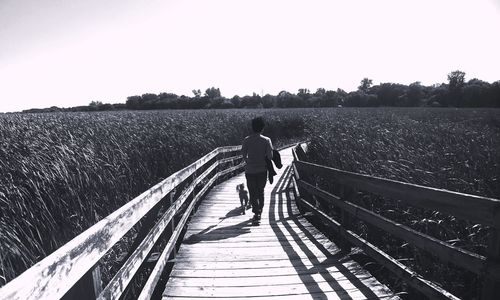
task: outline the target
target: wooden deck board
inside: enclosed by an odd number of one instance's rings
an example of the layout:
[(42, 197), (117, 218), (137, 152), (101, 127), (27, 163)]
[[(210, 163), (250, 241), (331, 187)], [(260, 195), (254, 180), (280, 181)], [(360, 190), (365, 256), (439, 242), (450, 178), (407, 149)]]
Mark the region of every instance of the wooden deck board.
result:
[(253, 226), (250, 219), (253, 215), (249, 209), (243, 214), (235, 187), (240, 183), (246, 183), (243, 173), (234, 177), (213, 188), (200, 205), (196, 213), (191, 219), (183, 242), (175, 259), (175, 263), (163, 294), (163, 299), (214, 299), (218, 298), (299, 299), (400, 299), (347, 255), (342, 254), (336, 244), (327, 238), (302, 215), (294, 203), (288, 201), (285, 184), (289, 171), (288, 165), (292, 162), (291, 149), (281, 150), (283, 168), (279, 170), (273, 185), (267, 184), (265, 190), (265, 205), (260, 227)]

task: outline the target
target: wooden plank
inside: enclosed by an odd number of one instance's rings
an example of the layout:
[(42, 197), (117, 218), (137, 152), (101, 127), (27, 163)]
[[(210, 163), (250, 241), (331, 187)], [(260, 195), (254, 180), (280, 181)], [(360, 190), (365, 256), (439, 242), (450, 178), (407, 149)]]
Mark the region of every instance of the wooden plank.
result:
[[(264, 268), (216, 269), (176, 269), (171, 273), (171, 277), (200, 278), (227, 278), (250, 277), (259, 277), (272, 275), (273, 276), (284, 276), (298, 274), (298, 275), (315, 274), (319, 272), (327, 272), (331, 274), (336, 273), (335, 276), (345, 274), (345, 265), (335, 262), (318, 265), (305, 265), (291, 266), (287, 267), (283, 266), (274, 268), (270, 267)], [(359, 267), (354, 269), (353, 274), (360, 269), (359, 265), (355, 264)], [(341, 265), (341, 270), (336, 266)]]
[[(169, 280), (169, 285), (174, 286), (188, 286), (197, 287), (202, 286), (225, 287), (239, 287), (243, 288), (249, 286), (283, 285), (286, 284), (308, 284), (318, 282), (328, 282), (324, 275), (329, 274), (328, 271), (321, 271), (312, 274), (309, 276), (301, 276), (297, 274), (285, 275), (278, 276), (272, 275), (254, 277), (220, 278), (210, 277), (190, 278), (176, 277), (172, 276)], [(361, 274), (356, 274), (356, 276), (359, 280), (364, 282), (367, 281), (375, 280), (369, 273), (365, 272)], [(340, 281), (353, 280), (344, 276), (335, 277), (335, 280)]]
[[(218, 249), (216, 248), (208, 248), (204, 251), (202, 248), (194, 249), (191, 247), (184, 247), (181, 254), (179, 251), (178, 258), (187, 257), (199, 258), (202, 257), (228, 257), (226, 258), (235, 257), (247, 258), (270, 257), (280, 257), (287, 256), (291, 257), (297, 255), (310, 258), (319, 257), (325, 257), (325, 251), (330, 253), (332, 255), (340, 251), (339, 247), (333, 244), (323, 249), (313, 248), (303, 251), (299, 245), (290, 245), (292, 246), (276, 247), (267, 247), (264, 252), (255, 250), (256, 249), (247, 249), (247, 251), (237, 248)], [(289, 250), (289, 253), (285, 252)]]
[[(197, 216), (193, 218), (191, 222), (197, 224), (216, 224), (229, 226), (232, 225), (241, 224), (251, 220), (251, 219), (254, 216), (249, 214), (250, 215), (237, 215), (243, 217), (241, 218), (232, 217), (226, 218), (218, 216), (202, 216), (204, 217)], [(265, 215), (262, 215), (261, 224), (276, 226), (285, 222), (288, 220), (284, 219), (270, 220), (269, 217)], [(301, 219), (297, 218), (299, 222), (303, 222), (304, 218)], [(265, 208), (264, 211), (265, 213)]]
[[(183, 264), (196, 262), (198, 264), (212, 264), (215, 262), (222, 265), (235, 263), (238, 264), (242, 264), (255, 262), (256, 264), (273, 263), (273, 262), (280, 263), (286, 263), (286, 261), (297, 263), (297, 264), (301, 262), (302, 264), (306, 265), (310, 263), (321, 264), (322, 262), (326, 262), (333, 257), (334, 258), (340, 258), (337, 256), (328, 255), (324, 255), (312, 256), (310, 258), (306, 255), (284, 256), (279, 256), (245, 257), (241, 256), (225, 257), (202, 257), (194, 259), (189, 256), (180, 257), (178, 256), (171, 261), (176, 263), (178, 262)], [(349, 258), (342, 255), (342, 263), (346, 262)]]
[(176, 172), (129, 202), (105, 218), (94, 225), (11, 281), (0, 289), (0, 299), (29, 299), (60, 298), (118, 241), (152, 208), (176, 186), (217, 155), (219, 150), (215, 149), (192, 164)]
[[(500, 219), (495, 220), (498, 224), (491, 234), (489, 238), (489, 244), (487, 250), (487, 268), (484, 272), (488, 275), (483, 278), (483, 285), (481, 293), (481, 299), (485, 300), (488, 299), (494, 299), (500, 295), (500, 280), (497, 278), (500, 273), (498, 268), (492, 272), (492, 266), (497, 266), (500, 262)], [(493, 276), (492, 274), (496, 274), (498, 276)]]
[[(327, 257), (327, 258), (318, 262), (305, 259), (297, 259), (293, 260), (289, 259), (274, 259), (266, 260), (244, 261), (235, 260), (229, 261), (202, 261), (184, 260), (176, 259), (175, 264), (176, 270), (222, 269), (250, 269), (269, 268), (269, 269), (285, 267), (292, 267), (296, 265), (307, 266), (311, 267), (317, 265), (324, 266), (330, 264), (340, 264), (338, 257)], [(342, 262), (343, 266), (353, 271), (356, 270), (363, 270), (359, 265), (349, 260), (349, 261)], [(346, 254), (343, 259), (348, 259)]]
[[(293, 295), (299, 295), (306, 296), (312, 294), (322, 294), (334, 292), (339, 299), (345, 299), (349, 297), (353, 299), (362, 299), (367, 297), (362, 292), (347, 281), (339, 281), (338, 283), (345, 285), (342, 290), (337, 290), (333, 289), (329, 282), (316, 282), (310, 285), (306, 285), (302, 283), (296, 284), (265, 286), (248, 286), (243, 288), (239, 287), (174, 287), (168, 291), (163, 297), (206, 297), (235, 298), (258, 297), (275, 297)], [(392, 295), (385, 287), (378, 285), (371, 287), (372, 291), (378, 293), (377, 297), (382, 297)]]
[[(223, 240), (227, 239), (226, 243), (241, 242), (247, 241), (250, 242), (286, 241), (287, 240), (292, 241), (295, 237), (303, 240), (310, 240), (308, 234), (301, 232), (296, 233), (298, 234), (284, 233), (283, 236), (278, 237), (272, 232), (260, 232), (262, 233), (252, 232), (251, 236), (249, 231), (243, 234), (241, 232), (233, 231), (223, 233), (209, 233), (198, 235), (187, 232), (183, 240), (188, 244), (197, 242), (208, 243), (219, 243)], [(324, 237), (321, 233), (312, 234), (312, 238), (318, 240)], [(235, 233), (240, 234), (235, 237)]]
[[(345, 299), (347, 298), (339, 298), (336, 292), (323, 292), (319, 293), (310, 293), (306, 295), (294, 295), (272, 296), (242, 297), (238, 298), (238, 296), (230, 299), (245, 299), (268, 300), (302, 300), (307, 299), (318, 300), (322, 300), (326, 299), (333, 300)], [(177, 300), (204, 300), (225, 299), (229, 299), (227, 298), (201, 297), (167, 297), (162, 299)], [(374, 297), (368, 297), (362, 296), (355, 298), (349, 297), (346, 299), (366, 300), (378, 299), (385, 300), (401, 299), (397, 296), (393, 296), (389, 295), (388, 296)]]
[(463, 219), (491, 226), (497, 226), (495, 220), (500, 217), (500, 200), (455, 192), (442, 189), (433, 188), (376, 177), (344, 171), (311, 163), (301, 161), (297, 161), (296, 164), (300, 171), (311, 173), (320, 174), (332, 180), (341, 184), (345, 184), (357, 189), (366, 191), (397, 200), (426, 209), (434, 209), (457, 217)]
[(237, 260), (240, 261), (269, 260), (277, 259), (280, 260), (286, 259), (293, 260), (313, 260), (321, 261), (326, 259), (332, 255), (326, 255), (320, 252), (311, 254), (299, 253), (290, 253), (288, 254), (283, 251), (279, 252), (266, 253), (259, 255), (258, 254), (250, 255), (249, 253), (243, 254), (235, 253), (229, 254), (209, 255), (203, 256), (202, 253), (192, 254), (179, 253), (176, 257), (176, 260), (186, 260), (193, 259), (201, 262), (204, 261), (208, 262), (211, 261), (218, 261), (222, 262), (226, 261), (228, 262)]
[(230, 162), (235, 160), (242, 159), (242, 155), (235, 155), (237, 156), (232, 156), (227, 158), (221, 159), (219, 160), (219, 164), (222, 164)]
[[(242, 227), (248, 227), (257, 230), (255, 231), (271, 230), (275, 227), (279, 227), (280, 223), (269, 222), (268, 220), (264, 220), (261, 224), (265, 224), (267, 227), (257, 228), (253, 228), (250, 226), (251, 224), (250, 216), (248, 216), (246, 220), (243, 220), (239, 222), (235, 221), (231, 221), (225, 220), (221, 222), (220, 221), (215, 223), (209, 221), (194, 223), (190, 223), (194, 227), (190, 229), (199, 229), (203, 230), (212, 229), (222, 229), (228, 226), (232, 231), (232, 227), (233, 227), (239, 224), (241, 228)], [(301, 225), (301, 226), (294, 224), (290, 224), (290, 226), (295, 227), (307, 227), (305, 228), (313, 230), (314, 226), (309, 224), (310, 225)], [(217, 221), (214, 218), (213, 221)]]
[[(288, 239), (290, 240), (256, 242), (258, 241), (232, 241), (230, 242), (222, 241), (218, 243), (203, 243), (203, 242), (188, 244), (187, 243), (185, 247), (192, 250), (197, 249), (216, 249), (222, 246), (226, 249), (236, 248), (236, 252), (239, 247), (241, 251), (246, 249), (250, 251), (255, 250), (252, 248), (269, 248), (267, 249), (279, 248), (283, 249), (290, 246), (284, 246), (283, 241), (287, 241), (287, 244), (290, 244), (296, 247), (297, 243), (292, 239)], [(318, 243), (328, 246), (335, 244), (325, 237), (324, 238), (318, 239), (314, 241), (301, 241), (301, 246), (309, 246), (313, 247)]]
[(217, 148), (216, 151), (217, 149), (219, 153), (226, 153), (230, 152), (241, 151), (241, 145), (238, 145), (234, 146), (225, 146)]
[(300, 180), (298, 183), (300, 187), (317, 196), (330, 201), (343, 210), (360, 219), (366, 222), (400, 238), (412, 244), (417, 247), (430, 253), (445, 261), (449, 262), (464, 268), (477, 274), (483, 274), (485, 271), (487, 275), (500, 281), (500, 266), (492, 262), (488, 262), (484, 256), (453, 246), (445, 242), (412, 229), (409, 227), (383, 217), (351, 202), (345, 201), (341, 201), (339, 198), (308, 183)]
[[(319, 300), (326, 300), (324, 299), (335, 300), (345, 299), (347, 298), (339, 298), (340, 296), (335, 292), (321, 292), (319, 293), (310, 293), (307, 295), (294, 295), (272, 296), (243, 297), (234, 297), (234, 299), (243, 299), (270, 300), (302, 300), (306, 299)], [(366, 300), (372, 300), (376, 299), (385, 300), (393, 300), (400, 299), (398, 296), (389, 295), (385, 296), (368, 297), (362, 296), (356, 298), (352, 298), (352, 297), (346, 299)], [(208, 300), (221, 299), (223, 298), (205, 297), (187, 297), (184, 296), (180, 297), (166, 297), (162, 299), (175, 300)]]
[(304, 200), (300, 199), (300, 201), (318, 216), (332, 225), (336, 230), (353, 244), (359, 247), (368, 255), (392, 272), (404, 280), (414, 288), (421, 292), (432, 299), (448, 299), (459, 300), (459, 298), (450, 293), (433, 283), (425, 279), (418, 274), (412, 271), (404, 265), (388, 255), (377, 247), (362, 238), (355, 233), (349, 230), (345, 230), (339, 223)]
[[(245, 299), (268, 300), (302, 300), (306, 299), (319, 300), (329, 299), (330, 300), (335, 300), (342, 299), (334, 292), (328, 292), (324, 293), (310, 293), (306, 296), (302, 295), (294, 295), (276, 296), (266, 297), (268, 296), (250, 297), (244, 297)], [(393, 296), (387, 295), (389, 296), (375, 297), (366, 297), (362, 296), (361, 298), (351, 298), (358, 300), (370, 300), (375, 299), (386, 300), (390, 300), (401, 299), (397, 296)], [(177, 300), (181, 299), (184, 300), (192, 300), (194, 299), (199, 300), (208, 299), (212, 300), (218, 298), (214, 298), (196, 297), (197, 298), (189, 297), (169, 297), (164, 299)], [(234, 298), (237, 299), (243, 299), (243, 298)]]

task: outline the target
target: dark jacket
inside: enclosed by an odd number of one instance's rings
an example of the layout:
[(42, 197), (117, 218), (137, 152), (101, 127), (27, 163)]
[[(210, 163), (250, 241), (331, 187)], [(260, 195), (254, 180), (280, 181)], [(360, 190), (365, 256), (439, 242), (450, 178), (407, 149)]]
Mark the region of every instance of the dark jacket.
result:
[[(277, 173), (275, 171), (272, 163), (271, 160), (270, 160), (266, 158), (266, 165), (268, 173), (268, 179), (271, 185), (273, 182), (273, 175), (274, 177)], [(279, 151), (275, 150), (273, 150), (273, 156), (272, 160), (278, 169), (281, 169), (282, 165), (281, 161), (281, 157)]]

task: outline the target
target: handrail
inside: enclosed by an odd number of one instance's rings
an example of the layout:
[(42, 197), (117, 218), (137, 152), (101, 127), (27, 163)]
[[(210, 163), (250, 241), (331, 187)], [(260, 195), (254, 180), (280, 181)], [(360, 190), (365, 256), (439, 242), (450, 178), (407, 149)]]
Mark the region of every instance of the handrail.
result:
[[(418, 290), (432, 299), (459, 299), (447, 291), (417, 274), (377, 247), (350, 230), (351, 218), (355, 218), (404, 240), (419, 248), (432, 254), (444, 261), (452, 263), (484, 277), (486, 282), (482, 297), (486, 299), (494, 295), (492, 286), (497, 286), (500, 281), (500, 265), (499, 260), (500, 236), (500, 200), (427, 187), (350, 172), (307, 162), (300, 160), (293, 148), (294, 161), (293, 166), (293, 175), (291, 179), (294, 197), (300, 206), (311, 211), (321, 219), (331, 225), (346, 242), (361, 247), (367, 254)], [(356, 197), (358, 190), (372, 193), (381, 196), (390, 198), (423, 208), (437, 210), (464, 219), (490, 226), (493, 231), (490, 240), (490, 248), (486, 257), (473, 252), (462, 249), (393, 221), (353, 203), (352, 198)], [(321, 176), (331, 182), (344, 187), (343, 190), (352, 189), (354, 193), (342, 193), (338, 196), (316, 187), (314, 182), (306, 182), (304, 174), (312, 174)], [(342, 218), (340, 222), (335, 220), (305, 199), (307, 194), (327, 201), (342, 211)]]
[(358, 189), (403, 201), (411, 205), (418, 206), (422, 208), (439, 210), (445, 213), (486, 225), (500, 228), (500, 224), (498, 220), (500, 217), (500, 200), (428, 187), (356, 173), (346, 171), (302, 161), (297, 161), (296, 164), (299, 171), (303, 171), (307, 173), (326, 175), (336, 182)]
[[(179, 212), (195, 189), (212, 172), (221, 164), (241, 159), (239, 155), (234, 156), (224, 159), (217, 159), (204, 173), (197, 177), (197, 172), (220, 154), (239, 151), (241, 146), (218, 147), (190, 165), (176, 172), (141, 194), (58, 249), (54, 252), (8, 283), (0, 289), (0, 299), (57, 299), (62, 297), (84, 276), (91, 270), (108, 251), (139, 221), (180, 184), (191, 177), (195, 178), (182, 194), (164, 214), (136, 249), (104, 290), (100, 293), (100, 297), (107, 298), (118, 298), (142, 263), (165, 228)], [(196, 203), (218, 178), (231, 171), (235, 171), (244, 166), (244, 162), (218, 172), (210, 178), (204, 186), (193, 198), (184, 213), (180, 222), (172, 233), (165, 250), (169, 253), (160, 257), (164, 260), (158, 260), (150, 279), (147, 283), (148, 289), (142, 297), (151, 293), (171, 252), (188, 217)]]

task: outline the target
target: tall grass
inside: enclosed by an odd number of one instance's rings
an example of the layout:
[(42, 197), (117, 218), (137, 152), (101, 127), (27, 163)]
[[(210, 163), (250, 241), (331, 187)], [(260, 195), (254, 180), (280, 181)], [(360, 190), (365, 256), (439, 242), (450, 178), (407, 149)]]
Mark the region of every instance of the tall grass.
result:
[[(418, 109), (342, 109), (316, 113), (315, 122), (311, 126), (311, 140), (306, 160), (340, 169), (406, 182), (500, 199), (500, 115), (498, 110)], [(366, 193), (358, 193), (358, 204), (398, 222), (462, 248), (484, 255), (487, 246), (488, 228), (434, 211), (412, 207), (394, 199), (385, 199)], [(361, 221), (354, 225), (357, 232), (421, 274), (443, 285), (450, 291), (466, 299), (476, 298), (481, 285), (480, 278), (456, 267), (441, 263), (434, 257), (382, 232), (372, 231)], [(328, 189), (332, 183), (318, 179), (318, 184)]]
[[(186, 111), (28, 114), (0, 115), (0, 286), (14, 277), (149, 187), (218, 146), (239, 144), (250, 131), (248, 120), (262, 114), (270, 123), (265, 132), (277, 146), (306, 137), (311, 139), (307, 160), (341, 169), (439, 188), (491, 197), (500, 198), (500, 118), (497, 110), (417, 109), (341, 109)], [(397, 221), (456, 245), (480, 253), (484, 253), (487, 228), (435, 212), (407, 206), (392, 199), (382, 199), (364, 193), (359, 204)], [(480, 283), (477, 278), (468, 273), (446, 265), (441, 265), (431, 256), (386, 235), (380, 234), (374, 242), (392, 255), (464, 298), (474, 298)], [(368, 230), (359, 223), (355, 230), (366, 237)], [(327, 186), (329, 182), (318, 182)]]
[(0, 116), (0, 287), (56, 249), (154, 184), (219, 146), (240, 144), (243, 137), (250, 132), (249, 121), (253, 116), (262, 115), (270, 121), (266, 131), (277, 145), (300, 137), (304, 130), (304, 123), (299, 112), (278, 113), (274, 112), (229, 110), (225, 111), (176, 111), (35, 114), (17, 114)]

